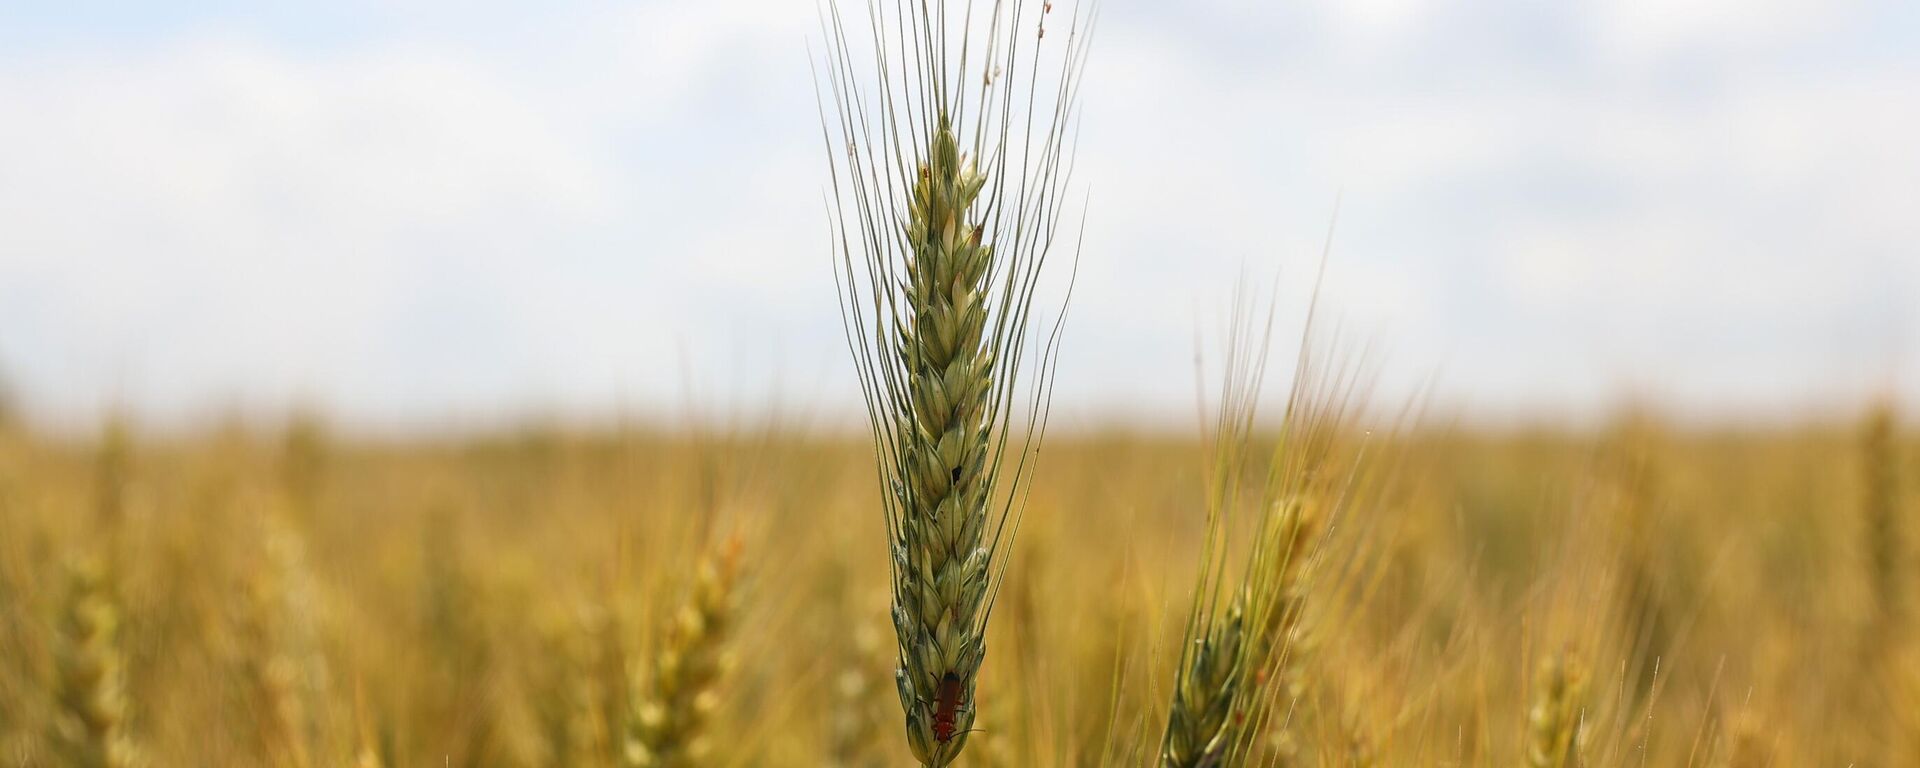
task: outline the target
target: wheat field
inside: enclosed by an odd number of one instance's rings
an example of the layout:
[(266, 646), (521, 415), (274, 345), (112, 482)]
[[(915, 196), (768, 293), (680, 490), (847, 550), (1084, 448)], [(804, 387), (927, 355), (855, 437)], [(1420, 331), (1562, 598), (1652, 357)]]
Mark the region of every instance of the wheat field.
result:
[[(346, 439), (307, 419), (289, 428), (150, 437), (120, 422), (87, 441), (9, 429), (0, 436), (0, 751), (6, 765), (406, 766), (905, 765), (913, 759), (900, 732), (879, 498), (865, 441), (797, 427), (586, 432), (536, 428), (446, 441)], [(1353, 505), (1323, 540), (1275, 712), (1259, 727), (1259, 759), (1275, 765), (1903, 765), (1916, 747), (1914, 645), (1904, 596), (1914, 580), (1902, 530), (1914, 516), (1914, 441), (1883, 413), (1854, 422), (1761, 431), (1687, 431), (1641, 416), (1592, 433), (1415, 429), (1364, 437), (1391, 465), (1391, 480)], [(992, 627), (964, 766), (1145, 765), (1156, 762), (1206, 526), (1208, 451), (1191, 437), (1117, 431), (1053, 437), (1043, 452)]]

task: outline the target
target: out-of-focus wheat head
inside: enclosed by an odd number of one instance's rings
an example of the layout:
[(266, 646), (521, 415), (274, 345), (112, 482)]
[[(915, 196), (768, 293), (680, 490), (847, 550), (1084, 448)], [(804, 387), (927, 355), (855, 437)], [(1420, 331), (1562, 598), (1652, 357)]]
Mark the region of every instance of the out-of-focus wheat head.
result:
[(740, 598), (738, 587), (743, 545), (736, 536), (699, 562), (689, 601), (675, 614), (665, 643), (648, 673), (647, 691), (640, 698), (626, 742), (626, 763), (632, 768), (691, 768), (705, 764), (712, 746), (705, 726), (720, 703), (719, 686), (735, 661), (728, 642)]
[(1561, 652), (1543, 660), (1536, 675), (1536, 694), (1527, 715), (1527, 724), (1524, 768), (1564, 768), (1579, 764), (1579, 734), (1585, 712), (1586, 672), (1577, 656), (1569, 652)]
[(137, 755), (127, 729), (128, 708), (119, 633), (121, 614), (113, 596), (109, 572), (104, 564), (90, 556), (77, 556), (68, 565), (68, 592), (61, 622), (61, 634), (56, 648), (58, 709), (53, 722), (52, 744), (63, 765), (79, 768), (128, 768), (137, 764)]
[[(1323, 526), (1357, 498), (1358, 456), (1342, 455), (1341, 430), (1352, 429), (1358, 393), (1356, 368), (1324, 365), (1315, 348), (1311, 308), (1273, 454), (1259, 476), (1250, 471), (1248, 453), (1257, 428), (1258, 402), (1265, 378), (1271, 341), (1272, 311), (1261, 326), (1253, 295), (1244, 286), (1236, 293), (1224, 359), (1223, 388), (1210, 438), (1213, 451), (1206, 509), (1206, 532), (1159, 759), (1166, 768), (1237, 766), (1253, 763), (1275, 718), (1275, 706), (1295, 693), (1288, 662), (1303, 646), (1297, 642)], [(1231, 541), (1245, 529), (1238, 517), (1246, 507), (1253, 515), (1252, 542), (1236, 572)]]
[[(883, 491), (899, 659), (896, 680), (911, 750), (927, 766), (947, 766), (961, 752), (974, 725), (976, 681), (985, 655), (985, 630), (1044, 418), (1060, 324), (1035, 323), (1034, 300), (1059, 222), (1070, 165), (1069, 121), (1085, 50), (1082, 11), (1078, 5), (1048, 41), (1053, 3), (1016, 1), (984, 5), (902, 1), (869, 4), (870, 36), (850, 34), (836, 2), (828, 2), (822, 21), (828, 42), (822, 98), (834, 111), (822, 120), (833, 171), (831, 205), (845, 329), (870, 417)], [(1023, 366), (1035, 372), (1025, 404), (1017, 398)], [(857, 70), (855, 59), (872, 54), (873, 73)], [(1059, 63), (1058, 73), (1043, 67), (1044, 55)]]

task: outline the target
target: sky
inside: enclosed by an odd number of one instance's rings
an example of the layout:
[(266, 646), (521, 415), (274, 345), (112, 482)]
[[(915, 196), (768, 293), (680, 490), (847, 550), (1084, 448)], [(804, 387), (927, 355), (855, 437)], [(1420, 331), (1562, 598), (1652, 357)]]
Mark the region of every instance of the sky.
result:
[[(115, 407), (158, 422), (314, 407), (348, 423), (406, 429), (493, 418), (845, 412), (857, 401), (834, 296), (824, 199), (827, 167), (808, 62), (821, 45), (814, 3), (785, 0), (589, 2), (0, 2), (0, 375), (20, 408), (48, 423), (84, 424)], [(1621, 0), (1614, 2), (1359, 0), (1104, 0), (1082, 99), (1075, 190), (1086, 223), (1053, 405), (1056, 424), (1193, 419), (1196, 353), (1206, 358), (1237, 280), (1273, 286), (1283, 319), (1298, 317), (1323, 250), (1330, 254), (1320, 307), (1349, 349), (1364, 349), (1386, 399), (1424, 396), (1441, 410), (1486, 418), (1592, 418), (1632, 401), (1704, 418), (1776, 418), (1892, 390), (1920, 408), (1920, 86), (1920, 3), (1836, 0)]]

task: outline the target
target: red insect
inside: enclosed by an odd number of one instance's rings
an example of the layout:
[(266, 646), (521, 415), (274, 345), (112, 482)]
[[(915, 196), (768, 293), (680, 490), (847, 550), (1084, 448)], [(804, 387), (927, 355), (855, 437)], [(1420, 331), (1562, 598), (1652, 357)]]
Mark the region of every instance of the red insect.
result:
[(955, 734), (956, 719), (963, 691), (960, 678), (950, 671), (943, 677), (937, 692), (932, 726), (934, 734), (938, 742), (944, 744), (951, 740)]

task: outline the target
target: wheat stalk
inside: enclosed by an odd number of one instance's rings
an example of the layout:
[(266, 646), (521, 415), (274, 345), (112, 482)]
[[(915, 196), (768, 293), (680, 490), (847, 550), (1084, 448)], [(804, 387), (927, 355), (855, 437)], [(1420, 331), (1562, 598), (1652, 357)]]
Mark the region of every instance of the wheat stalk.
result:
[[(878, 78), (870, 84), (853, 71), (854, 45), (836, 3), (829, 1), (822, 22), (830, 43), (825, 82), (836, 119), (821, 119), (833, 165), (831, 206), (845, 325), (876, 443), (889, 544), (899, 668), (896, 680), (910, 746), (922, 765), (946, 766), (962, 751), (975, 717), (975, 683), (985, 655), (985, 631), (1005, 561), (1001, 554), (1017, 529), (1018, 502), (1043, 425), (1060, 325), (1055, 321), (1034, 363), (1028, 331), (1041, 270), (1054, 243), (1069, 168), (1068, 127), (1085, 49), (1080, 8), (1068, 20), (1059, 73), (1053, 81), (1040, 67), (1052, 2), (995, 2), (977, 18), (972, 3), (953, 9), (943, 2), (870, 3), (871, 41)], [(1024, 364), (1039, 369), (1020, 441), (1014, 442), (1016, 384)]]
[(701, 765), (711, 748), (705, 732), (706, 721), (719, 704), (718, 687), (733, 663), (728, 647), (728, 637), (739, 601), (738, 584), (742, 545), (735, 537), (700, 562), (691, 598), (675, 616), (665, 647), (655, 659), (650, 686), (631, 721), (624, 755), (629, 768), (685, 768)]

